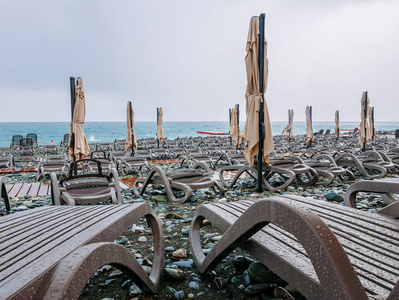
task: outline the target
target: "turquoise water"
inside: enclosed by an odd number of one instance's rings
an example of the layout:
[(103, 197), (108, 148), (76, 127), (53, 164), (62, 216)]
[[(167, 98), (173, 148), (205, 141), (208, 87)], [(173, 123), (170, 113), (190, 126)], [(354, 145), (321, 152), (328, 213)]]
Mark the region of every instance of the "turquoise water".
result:
[[(0, 123), (0, 147), (9, 147), (13, 135), (19, 134), (25, 136), (29, 133), (36, 133), (38, 136), (38, 141), (40, 145), (49, 144), (52, 139), (55, 144), (59, 144), (65, 133), (69, 133), (69, 123), (63, 122), (52, 122), (46, 123)], [(201, 135), (196, 131), (209, 131), (228, 132), (228, 122), (164, 122), (164, 130), (166, 137), (173, 139), (178, 137), (197, 136)], [(84, 124), (84, 131), (89, 143), (102, 142), (112, 142), (116, 139), (125, 139), (126, 133), (126, 122), (89, 122)], [(136, 122), (134, 128), (138, 138), (143, 138), (156, 137), (156, 122)], [(392, 130), (399, 129), (399, 122), (389, 123), (387, 122), (375, 123), (376, 130)], [(333, 133), (335, 127), (335, 123), (331, 122), (313, 122), (313, 128), (316, 133), (321, 129), (331, 129)], [(285, 122), (272, 122), (272, 130), (273, 134), (280, 134), (287, 123)], [(305, 134), (306, 125), (305, 122), (294, 122), (294, 130), (295, 134)], [(347, 122), (340, 124), (341, 129), (352, 129), (359, 126), (359, 122)], [(241, 124), (241, 131), (244, 125), (245, 124)]]

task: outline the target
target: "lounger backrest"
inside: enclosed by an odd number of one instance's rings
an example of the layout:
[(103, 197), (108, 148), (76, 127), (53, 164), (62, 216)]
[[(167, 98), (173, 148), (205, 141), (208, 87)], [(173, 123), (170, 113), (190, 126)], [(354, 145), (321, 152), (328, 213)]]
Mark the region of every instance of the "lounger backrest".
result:
[(12, 144), (20, 145), (18, 144), (20, 144), (20, 140), (24, 137), (21, 135), (14, 135), (12, 138)]
[(28, 147), (33, 146), (33, 142), (31, 138), (21, 138), (20, 142), (20, 146), (23, 147)]
[(28, 135), (27, 133), (27, 138), (31, 138), (33, 143), (36, 143), (37, 141), (37, 134), (33, 133), (29, 133)]

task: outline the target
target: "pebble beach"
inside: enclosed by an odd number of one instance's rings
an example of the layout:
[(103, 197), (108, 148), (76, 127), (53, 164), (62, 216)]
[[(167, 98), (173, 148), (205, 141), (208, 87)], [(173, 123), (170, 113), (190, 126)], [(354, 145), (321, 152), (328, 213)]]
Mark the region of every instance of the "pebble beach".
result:
[[(257, 194), (255, 182), (248, 177), (241, 178), (233, 188), (225, 191), (224, 195), (217, 195), (210, 189), (194, 190), (190, 200), (181, 204), (174, 204), (170, 202), (162, 186), (150, 186), (142, 197), (134, 197), (131, 187), (136, 177), (145, 176), (147, 169), (133, 171), (130, 175), (120, 176), (120, 181), (125, 184), (122, 189), (123, 203), (146, 202), (152, 206), (161, 222), (164, 233), (165, 259), (161, 287), (156, 295), (146, 294), (123, 272), (111, 266), (104, 266), (94, 273), (81, 294), (80, 299), (211, 299), (215, 297), (225, 299), (306, 299), (300, 293), (247, 253), (237, 248), (212, 271), (204, 274), (199, 273), (191, 256), (188, 236), (190, 223), (197, 207), (203, 204), (232, 202), (257, 198), (259, 199), (282, 194), (295, 195), (309, 198), (315, 201), (326, 201), (339, 205), (343, 205), (344, 196), (349, 184), (365, 178), (360, 174), (356, 174), (356, 181), (344, 182), (337, 180), (327, 186), (318, 185), (306, 186), (296, 183), (276, 192), (265, 191)], [(152, 257), (152, 238), (151, 231), (143, 219), (123, 233), (115, 242), (129, 249), (135, 257), (145, 268), (150, 269)], [(7, 186), (18, 184), (37, 182), (35, 168), (44, 157), (39, 150), (36, 156), (19, 156), (9, 148), (0, 148), (3, 158), (14, 154), (14, 167), (0, 170)], [(11, 213), (16, 213), (42, 206), (52, 204), (51, 195), (32, 196), (20, 194), (16, 197), (11, 197)], [(359, 209), (374, 212), (385, 205), (380, 195), (359, 193), (357, 207)], [(202, 231), (204, 253), (211, 250), (223, 233), (205, 221)], [(175, 160), (150, 160), (148, 168), (157, 165), (166, 171), (180, 168)], [(293, 154), (277, 146), (276, 156), (285, 156)], [(387, 174), (383, 180), (399, 180), (399, 174)], [(50, 183), (50, 176), (46, 173), (40, 183)], [(219, 164), (213, 171), (216, 179), (219, 171), (223, 164)], [(385, 142), (397, 143), (394, 139), (385, 137)], [(65, 154), (65, 148), (59, 147), (59, 154)], [(7, 214), (2, 205), (1, 214)], [(63, 175), (58, 173), (59, 178)]]

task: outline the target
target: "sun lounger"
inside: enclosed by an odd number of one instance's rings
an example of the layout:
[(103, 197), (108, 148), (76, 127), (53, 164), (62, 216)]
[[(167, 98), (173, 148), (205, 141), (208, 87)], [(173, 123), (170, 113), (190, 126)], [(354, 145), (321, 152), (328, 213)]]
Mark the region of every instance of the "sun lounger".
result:
[(44, 161), (39, 163), (37, 167), (37, 180), (40, 180), (44, 174), (44, 173), (61, 172), (66, 176), (68, 176), (69, 166), (66, 161), (65, 156), (55, 156), (53, 157), (46, 155)]
[(60, 143), (60, 146), (67, 147), (68, 145), (69, 138), (69, 134), (64, 134), (64, 138), (63, 139)]
[[(65, 203), (68, 205), (87, 204), (110, 201), (115, 204), (122, 204), (122, 198), (120, 190), (119, 179), (116, 169), (111, 168), (107, 174), (103, 174), (100, 162), (92, 159), (83, 159), (70, 164), (69, 171), (69, 176), (58, 181), (55, 173), (51, 173), (51, 195), (53, 204), (58, 205)], [(97, 164), (96, 169), (99, 173), (93, 174), (94, 173), (72, 175), (75, 165), (81, 165), (88, 162)]]
[(346, 181), (344, 176), (348, 176), (348, 180), (355, 180), (355, 176), (351, 171), (341, 167), (337, 166), (334, 160), (331, 156), (326, 154), (323, 154), (316, 156), (314, 160), (306, 160), (304, 161), (299, 158), (297, 158), (300, 162), (305, 164), (316, 170), (318, 176), (318, 180), (316, 183), (321, 185), (326, 186), (332, 183), (336, 176), (342, 181)]
[[(95, 172), (99, 169), (97, 169), (98, 164), (95, 162), (100, 162), (101, 164), (102, 171), (106, 172), (106, 173), (110, 171), (114, 167), (114, 163), (110, 159), (106, 152), (101, 150), (102, 151), (94, 151), (90, 153), (90, 156), (91, 160), (87, 161), (87, 162), (85, 166), (89, 169), (89, 172)], [(90, 161), (93, 160), (95, 161)]]
[(20, 145), (18, 151), (19, 155), (34, 155), (34, 151), (33, 142), (31, 138), (23, 138), (21, 139), (20, 140)]
[[(263, 181), (263, 185), (267, 190), (272, 191), (276, 191), (285, 189), (287, 187), (295, 180), (296, 176), (293, 171), (282, 168), (277, 167), (270, 164), (266, 164), (264, 163), (262, 167)], [(226, 166), (222, 167), (219, 171), (219, 177), (224, 187), (228, 188), (228, 189), (232, 188), (240, 177), (245, 174), (252, 178), (256, 182), (258, 179), (258, 171), (257, 166), (249, 167), (248, 163), (242, 164)], [(231, 173), (235, 174), (233, 179), (229, 181), (226, 178), (225, 173)]]
[(0, 157), (0, 168), (8, 168), (13, 167), (13, 159), (12, 155), (8, 157)]
[[(387, 173), (389, 169), (394, 169), (396, 168), (395, 164), (383, 161), (382, 157), (375, 151), (366, 151), (360, 156), (356, 156), (350, 153), (342, 153), (338, 155), (335, 159), (336, 165), (344, 167), (350, 170), (359, 170), (363, 176), (367, 179), (380, 178), (384, 177)], [(371, 172), (366, 171), (370, 170)]]
[(143, 158), (139, 156), (135, 156), (131, 157), (124, 157), (117, 160), (117, 165), (123, 176), (125, 176), (129, 174), (134, 168), (138, 168), (140, 170), (144, 167), (149, 168), (148, 165), (147, 161)]
[[(0, 218), (0, 253), (0, 298), (17, 300), (22, 299), (78, 299), (84, 287), (93, 274), (104, 265), (112, 265), (121, 270), (146, 292), (155, 293), (159, 287), (164, 255), (163, 236), (160, 222), (150, 205), (143, 203), (136, 203), (127, 205), (105, 205), (72, 207), (46, 206), (6, 216)], [(154, 254), (151, 271), (148, 275), (129, 249), (112, 241), (143, 217), (145, 217), (151, 229), (154, 242)]]
[(18, 149), (20, 145), (20, 140), (24, 137), (21, 135), (13, 135), (11, 145), (10, 143), (10, 148), (14, 149)]
[(51, 144), (49, 145), (45, 145), (40, 148), (42, 154), (58, 154), (58, 146), (56, 145)]
[[(360, 211), (322, 201), (295, 196), (284, 195), (256, 201), (244, 201), (222, 204), (209, 204), (198, 207), (191, 224), (190, 233), (191, 252), (198, 268), (201, 273), (212, 270), (218, 263), (237, 247), (247, 251), (293, 287), (308, 299), (350, 299), (354, 300), (369, 299), (399, 299), (399, 221), (379, 214)], [(204, 254), (200, 237), (202, 223), (205, 218), (224, 233), (222, 237), (207, 255)]]
[(37, 134), (33, 133), (29, 133), (28, 135), (27, 133), (27, 138), (30, 138), (32, 140), (33, 146), (37, 147), (38, 145), (38, 143)]
[[(224, 194), (224, 190), (222, 186), (212, 178), (212, 173), (208, 166), (203, 162), (199, 162), (194, 165), (193, 168), (185, 169), (180, 169), (166, 172), (157, 166), (152, 167), (146, 177), (140, 177), (134, 182), (133, 191), (136, 197), (144, 194), (145, 191), (149, 184), (156, 185), (161, 185), (164, 187), (170, 201), (174, 203), (182, 203), (190, 199), (192, 195), (192, 189), (212, 188), (215, 193)], [(181, 197), (176, 197), (172, 189), (179, 190), (185, 194)]]
[(348, 189), (345, 195), (345, 205), (349, 207), (356, 208), (356, 197), (357, 193), (362, 192), (368, 192), (382, 194), (382, 198), (387, 206), (381, 208), (376, 212), (383, 214), (385, 214), (398, 219), (399, 217), (399, 201), (393, 197), (393, 194), (399, 194), (399, 182), (385, 181), (375, 180), (371, 181), (369, 180), (365, 180), (352, 184)]

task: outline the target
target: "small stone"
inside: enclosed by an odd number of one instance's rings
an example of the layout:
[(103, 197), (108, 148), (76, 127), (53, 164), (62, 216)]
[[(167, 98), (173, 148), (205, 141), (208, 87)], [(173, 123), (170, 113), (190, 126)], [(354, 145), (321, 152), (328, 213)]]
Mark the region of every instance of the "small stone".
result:
[(124, 288), (128, 288), (131, 284), (131, 280), (129, 279), (124, 282), (123, 283), (121, 287)]
[(295, 300), (294, 298), (288, 291), (281, 287), (276, 287), (274, 290), (274, 296), (278, 298), (280, 298), (284, 300)]
[(196, 290), (200, 288), (199, 284), (195, 281), (191, 281), (189, 284), (189, 286), (191, 289), (195, 289)]
[(132, 297), (136, 296), (137, 295), (142, 294), (142, 290), (136, 285), (134, 284), (130, 286), (129, 291), (129, 296)]
[(238, 256), (234, 259), (233, 263), (234, 267), (240, 272), (243, 272), (248, 269), (249, 265), (253, 262), (254, 262), (254, 260), (246, 257), (244, 256)]
[(187, 260), (183, 260), (177, 261), (172, 263), (172, 265), (179, 267), (190, 268), (194, 267), (195, 264), (193, 260), (191, 259)]
[(210, 239), (213, 241), (219, 241), (220, 240), (222, 236), (221, 235), (219, 236), (215, 236)]
[(266, 266), (259, 262), (252, 262), (248, 269), (248, 274), (251, 280), (251, 282), (257, 283), (264, 282), (274, 282), (280, 278), (266, 267)]
[(174, 247), (170, 246), (169, 247), (165, 247), (164, 251), (165, 249), (165, 252), (172, 252), (176, 249)]
[(211, 238), (216, 235), (212, 233), (207, 233), (203, 236), (206, 240), (207, 238)]
[(140, 236), (138, 239), (139, 242), (146, 242), (147, 240), (148, 239), (144, 236)]
[(121, 277), (123, 274), (123, 272), (119, 270), (116, 270), (114, 271), (108, 275), (108, 278), (112, 278)]
[(267, 292), (272, 291), (276, 286), (275, 284), (261, 283), (257, 283), (259, 284), (255, 284), (251, 285), (244, 289), (244, 293), (252, 295), (255, 294)]
[(165, 292), (169, 295), (174, 295), (177, 291), (173, 288), (169, 286), (168, 285), (165, 289)]
[(186, 276), (184, 272), (182, 270), (173, 268), (164, 268), (164, 273), (169, 277), (176, 280), (180, 281), (184, 280)]
[(183, 228), (181, 231), (183, 235), (188, 235), (190, 230), (188, 226), (187, 228)]
[(211, 224), (211, 222), (209, 220), (205, 219), (202, 221), (202, 226), (212, 225)]
[(192, 293), (191, 293), (187, 295), (188, 299), (192, 299), (196, 296)]
[(99, 270), (102, 272), (107, 272), (113, 269), (113, 266), (109, 265), (105, 265)]
[(177, 250), (173, 252), (172, 251), (172, 255), (173, 257), (181, 259), (182, 258), (186, 258), (187, 256), (187, 250), (183, 248)]
[(178, 291), (174, 294), (175, 298), (176, 299), (184, 299), (185, 296), (184, 291)]
[(153, 196), (152, 199), (153, 200), (160, 202), (168, 202), (169, 200), (169, 198), (165, 195), (155, 195), (157, 196)]
[(332, 201), (339, 202), (343, 202), (344, 200), (344, 198), (340, 195), (336, 193), (332, 192), (331, 192), (327, 194), (326, 193), (325, 197), (327, 200), (328, 201), (334, 202)]
[(115, 241), (119, 244), (124, 244), (130, 240), (124, 236), (121, 236)]

